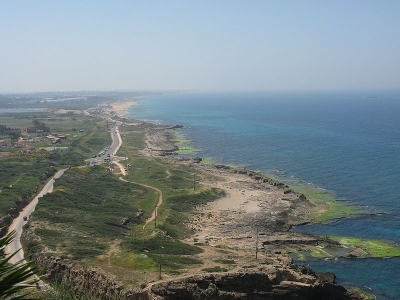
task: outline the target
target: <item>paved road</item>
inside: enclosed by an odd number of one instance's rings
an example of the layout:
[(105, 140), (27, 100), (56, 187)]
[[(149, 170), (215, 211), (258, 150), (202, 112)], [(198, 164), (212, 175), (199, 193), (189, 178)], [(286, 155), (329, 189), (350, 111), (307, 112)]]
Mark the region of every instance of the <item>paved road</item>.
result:
[(111, 133), (112, 143), (108, 152), (112, 156), (114, 156), (118, 151), (122, 144), (122, 140), (120, 135), (118, 127), (115, 125), (113, 125), (110, 131)]
[[(46, 184), (36, 197), (21, 211), (18, 217), (13, 220), (13, 222), (9, 228), (8, 232), (15, 230), (16, 234), (12, 242), (5, 248), (5, 252), (7, 256), (17, 251), (18, 251), (16, 255), (11, 258), (9, 262), (12, 264), (15, 264), (23, 260), (24, 260), (24, 253), (20, 242), (20, 238), (22, 233), (23, 227), (28, 221), (23, 219), (25, 217), (29, 218), (33, 212), (40, 198), (47, 193), (52, 192), (55, 179), (60, 178), (67, 169), (62, 169), (57, 172)], [(117, 126), (113, 125), (111, 129), (112, 144), (106, 154), (108, 153), (113, 156), (118, 151), (122, 144), (122, 140)], [(34, 276), (38, 279), (38, 287), (43, 287), (44, 286), (43, 282), (39, 280), (38, 276)], [(121, 172), (125, 173), (124, 172), (123, 168), (121, 168)]]
[[(24, 225), (28, 222), (24, 220), (24, 216), (29, 217), (35, 209), (38, 202), (39, 198), (53, 190), (53, 185), (54, 181), (62, 175), (66, 169), (62, 169), (55, 174), (47, 183), (40, 192), (23, 210), (17, 218), (15, 218), (13, 222), (9, 228), (9, 232), (16, 230), (16, 235), (13, 241), (5, 248), (5, 252), (7, 255), (17, 251), (19, 252), (16, 255), (10, 259), (10, 263), (14, 264), (19, 261), (24, 259), (24, 253), (20, 242), (20, 238)], [(17, 250), (22, 249), (19, 251)]]
[[(52, 193), (54, 180), (58, 178), (68, 169), (62, 169), (55, 174), (47, 183), (40, 192), (22, 211), (17, 218), (15, 218), (8, 231), (10, 232), (14, 230), (16, 231), (16, 235), (14, 239), (5, 249), (5, 253), (8, 254), (18, 251), (16, 255), (10, 259), (10, 263), (14, 264), (24, 259), (24, 253), (20, 242), (20, 238), (24, 225), (28, 222), (24, 220), (24, 216), (29, 218), (33, 211), (34, 211), (39, 199), (44, 195), (50, 192)], [(119, 149), (122, 144), (122, 140), (117, 126), (113, 125), (110, 131), (111, 131), (112, 143), (108, 152), (110, 155), (114, 155)]]
[[(104, 154), (100, 156), (93, 158), (87, 159), (86, 161), (91, 165), (95, 165), (109, 162), (110, 161), (118, 161), (126, 159), (125, 157), (119, 157), (115, 156), (122, 144), (122, 140), (117, 125), (114, 125), (110, 126), (110, 132), (112, 140), (110, 147), (106, 150), (106, 148), (103, 148), (104, 152)], [(114, 121), (112, 120), (110, 119), (110, 121)]]

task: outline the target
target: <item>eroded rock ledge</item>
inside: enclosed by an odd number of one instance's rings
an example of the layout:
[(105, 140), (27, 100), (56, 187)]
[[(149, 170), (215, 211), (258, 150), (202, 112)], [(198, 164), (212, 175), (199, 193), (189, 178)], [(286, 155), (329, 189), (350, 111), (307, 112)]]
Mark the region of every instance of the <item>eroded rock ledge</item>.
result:
[(170, 300), (231, 299), (262, 299), (279, 300), (283, 299), (310, 300), (324, 299), (329, 300), (362, 300), (359, 296), (334, 283), (334, 275), (330, 273), (315, 274), (309, 267), (293, 265), (284, 267), (277, 265), (267, 265), (259, 267), (249, 266), (235, 272), (230, 272), (194, 275), (183, 278), (152, 284), (141, 290), (130, 290), (124, 287), (117, 281), (106, 274), (100, 269), (89, 267), (84, 267), (72, 261), (37, 253), (33, 256), (39, 269), (45, 272), (45, 278), (70, 286), (76, 292), (107, 300), (116, 299), (149, 300)]
[[(291, 268), (279, 268), (276, 266), (265, 266), (256, 270), (243, 270), (239, 272), (231, 273), (218, 273), (200, 276), (194, 276), (179, 280), (155, 284), (151, 288), (151, 292), (156, 295), (156, 299), (172, 299), (176, 300), (183, 299), (187, 300), (192, 299), (209, 299), (213, 300), (226, 299), (248, 299), (252, 300), (265, 299), (278, 300), (282, 299), (311, 300), (321, 299), (330, 300), (349, 300), (362, 299), (357, 295), (353, 294), (344, 288), (333, 283), (333, 276), (320, 275), (313, 273), (308, 267), (291, 265)], [(324, 281), (327, 277), (329, 281)]]

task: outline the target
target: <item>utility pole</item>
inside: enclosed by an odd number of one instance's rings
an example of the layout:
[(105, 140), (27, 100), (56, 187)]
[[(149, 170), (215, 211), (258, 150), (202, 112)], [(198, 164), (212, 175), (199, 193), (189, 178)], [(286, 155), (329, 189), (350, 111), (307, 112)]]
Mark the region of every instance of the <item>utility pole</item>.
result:
[(258, 225), (256, 225), (256, 251), (255, 258), (258, 259), (258, 234), (259, 236), (258, 231)]
[(155, 219), (154, 225), (155, 223), (155, 228), (157, 228), (157, 207), (158, 207), (156, 204), (155, 209), (155, 218), (154, 221)]
[[(159, 279), (162, 279), (161, 270), (162, 270), (161, 257), (161, 251), (163, 250), (161, 250), (159, 254)], [(162, 246), (161, 246), (161, 249), (165, 248)]]
[(193, 188), (195, 192), (196, 189), (196, 175), (194, 172), (193, 177)]

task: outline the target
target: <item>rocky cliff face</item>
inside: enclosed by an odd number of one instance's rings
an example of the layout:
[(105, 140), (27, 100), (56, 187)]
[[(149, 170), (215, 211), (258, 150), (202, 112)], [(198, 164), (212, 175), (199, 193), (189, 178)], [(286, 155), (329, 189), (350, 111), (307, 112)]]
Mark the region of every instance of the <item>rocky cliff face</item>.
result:
[(201, 276), (193, 276), (180, 280), (161, 283), (156, 284), (151, 287), (151, 292), (156, 295), (155, 299), (172, 299), (176, 300), (183, 299), (210, 299), (214, 300), (225, 299), (252, 299), (288, 300), (292, 299), (301, 300), (315, 300), (319, 299), (330, 300), (349, 300), (362, 299), (343, 288), (333, 283), (333, 274), (314, 274), (309, 268), (294, 266), (293, 265), (289, 268), (280, 268), (276, 266), (266, 266), (257, 270), (244, 270), (240, 272), (232, 273), (219, 273)]
[(240, 271), (208, 274), (202, 274), (151, 284), (142, 290), (128, 290), (115, 280), (109, 277), (100, 269), (84, 267), (71, 261), (36, 253), (34, 257), (37, 265), (45, 274), (44, 279), (55, 281), (69, 286), (77, 293), (83, 293), (106, 300), (116, 299), (153, 300), (169, 299), (173, 300), (206, 299), (216, 300), (223, 299), (253, 299), (288, 300), (292, 299), (301, 300), (315, 300), (319, 299), (330, 300), (357, 300), (361, 298), (342, 287), (334, 284), (334, 274), (316, 274), (307, 267), (292, 265), (285, 267), (277, 265), (268, 265), (260, 267), (252, 267), (244, 268)]

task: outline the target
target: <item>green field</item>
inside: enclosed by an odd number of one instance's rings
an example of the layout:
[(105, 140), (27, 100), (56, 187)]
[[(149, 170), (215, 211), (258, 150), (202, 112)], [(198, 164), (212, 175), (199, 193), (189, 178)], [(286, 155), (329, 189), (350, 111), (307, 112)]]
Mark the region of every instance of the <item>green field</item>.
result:
[(24, 140), (25, 148), (19, 148), (9, 147), (13, 138), (7, 135), (2, 137), (8, 145), (0, 149), (0, 195), (2, 200), (0, 204), (0, 217), (5, 216), (10, 208), (31, 200), (34, 196), (46, 182), (57, 170), (66, 166), (77, 166), (84, 165), (84, 159), (89, 158), (104, 146), (110, 143), (111, 139), (106, 129), (106, 122), (102, 119), (90, 118), (82, 116), (66, 115), (54, 116), (48, 113), (23, 113), (19, 114), (1, 114), (1, 124), (11, 128), (19, 128), (23, 130), (34, 125), (34, 120), (38, 120), (50, 128), (52, 132), (56, 132), (68, 137), (59, 144), (55, 145), (43, 136), (50, 134), (29, 134), (23, 132), (19, 134)]

